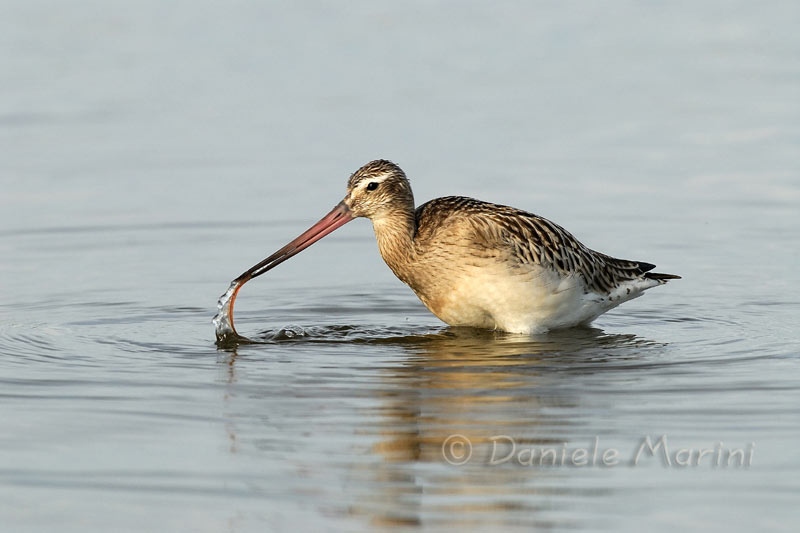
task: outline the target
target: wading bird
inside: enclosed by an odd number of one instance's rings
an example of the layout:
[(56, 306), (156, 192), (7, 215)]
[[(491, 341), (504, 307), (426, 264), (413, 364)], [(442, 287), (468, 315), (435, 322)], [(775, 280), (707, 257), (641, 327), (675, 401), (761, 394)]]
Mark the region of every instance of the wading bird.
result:
[(363, 166), (349, 177), (346, 196), (332, 211), (300, 236), (238, 277), (229, 291), (234, 296), (243, 283), (268, 271), (356, 217), (366, 217), (372, 221), (381, 256), (396, 276), (410, 287), (433, 314), (449, 325), (494, 329), (518, 333), (536, 333), (586, 324), (618, 305), (639, 296), (646, 290), (681, 276), (651, 272), (654, 264), (611, 257), (587, 248), (560, 226), (540, 216), (510, 207), (457, 196), (437, 198), (416, 208), (410, 184), (400, 167), (388, 160), (375, 160)]

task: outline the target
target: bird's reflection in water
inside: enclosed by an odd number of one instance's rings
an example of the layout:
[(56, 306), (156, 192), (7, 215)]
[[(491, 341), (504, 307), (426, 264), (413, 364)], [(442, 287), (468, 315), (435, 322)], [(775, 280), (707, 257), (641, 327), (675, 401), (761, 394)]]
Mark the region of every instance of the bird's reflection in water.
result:
[(550, 448), (560, 452), (566, 442), (584, 446), (591, 442), (581, 431), (581, 413), (586, 416), (580, 390), (569, 385), (569, 376), (597, 371), (599, 366), (637, 358), (642, 348), (658, 346), (633, 335), (610, 335), (597, 328), (580, 328), (533, 337), (468, 329), (449, 329), (434, 335), (385, 339), (378, 342), (400, 344), (409, 353), (406, 366), (385, 371), (386, 392), (381, 392), (381, 424), (376, 430), (378, 441), (371, 450), (382, 460), (355, 467), (373, 489), (363, 503), (350, 509), (352, 513), (368, 515), (375, 524), (398, 525), (421, 522), (464, 527), (516, 525), (547, 527), (565, 524), (550, 513), (539, 513), (542, 508), (553, 511), (553, 500), (566, 501), (563, 486), (555, 481), (566, 469), (552, 466), (549, 458), (532, 457), (534, 467), (521, 465), (516, 454), (504, 461), (512, 452), (510, 438), (518, 450)]
[[(446, 436), (461, 432), (474, 444), (487, 442), (490, 436), (524, 432), (523, 439), (517, 442), (546, 443), (563, 442), (560, 429), (571, 424), (570, 420), (560, 419), (557, 411), (577, 406), (581, 400), (570, 387), (565, 388), (562, 370), (572, 374), (595, 371), (592, 367), (613, 357), (615, 362), (637, 357), (636, 345), (653, 345), (633, 335), (608, 335), (598, 329), (582, 328), (535, 337), (466, 329), (452, 328), (438, 334), (387, 339), (380, 342), (401, 344), (410, 354), (406, 366), (388, 371), (384, 379), (394, 386), (388, 387), (382, 411), (387, 417), (387, 429), (380, 433), (389, 437), (376, 446), (376, 451), (389, 461), (442, 461), (441, 446)], [(398, 385), (403, 385), (404, 394), (397, 394)]]
[[(223, 396), (223, 402), (226, 412), (228, 410), (232, 395), (232, 391), (238, 379), (236, 371), (236, 361), (238, 357), (238, 349), (234, 345), (232, 348), (221, 352), (218, 362), (222, 364), (220, 368), (222, 373), (222, 380), (226, 385)], [(238, 446), (237, 432), (235, 424), (235, 417), (226, 413), (225, 420), (225, 429), (228, 437), (229, 451), (232, 455), (238, 452)]]

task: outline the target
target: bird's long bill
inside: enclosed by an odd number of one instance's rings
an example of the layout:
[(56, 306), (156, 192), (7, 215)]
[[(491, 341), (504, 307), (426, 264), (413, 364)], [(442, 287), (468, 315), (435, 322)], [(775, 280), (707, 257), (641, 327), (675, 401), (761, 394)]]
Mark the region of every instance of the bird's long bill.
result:
[(292, 241), (239, 276), (235, 281), (241, 284), (266, 272), (310, 246), (314, 243), (355, 218), (348, 207), (344, 202), (340, 202), (333, 210), (303, 233)]

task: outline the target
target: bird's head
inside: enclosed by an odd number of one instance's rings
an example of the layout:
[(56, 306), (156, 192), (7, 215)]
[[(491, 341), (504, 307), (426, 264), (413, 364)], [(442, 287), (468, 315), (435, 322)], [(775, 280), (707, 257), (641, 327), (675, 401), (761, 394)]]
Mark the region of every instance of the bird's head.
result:
[(387, 160), (374, 160), (360, 168), (350, 176), (347, 187), (347, 195), (342, 202), (347, 205), (353, 217), (364, 217), (372, 219), (381, 218), (399, 210), (406, 211), (414, 209), (414, 200), (410, 185), (403, 171), (399, 166)]

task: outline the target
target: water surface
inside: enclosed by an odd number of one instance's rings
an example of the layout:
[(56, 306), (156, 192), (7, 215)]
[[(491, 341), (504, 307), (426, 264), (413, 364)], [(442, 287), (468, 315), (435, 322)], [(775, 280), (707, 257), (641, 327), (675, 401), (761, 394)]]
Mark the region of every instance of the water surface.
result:
[[(259, 3), (62, 3), (0, 1), (0, 275), (0, 523), (10, 531), (207, 531), (437, 529), (597, 531), (794, 530), (800, 489), (800, 400), (798, 254), (800, 239), (798, 8), (793, 2), (582, 5), (371, 3), (346, 8), (313, 2), (283, 6)], [(217, 298), (232, 278), (304, 230), (342, 198), (348, 173), (377, 156), (393, 159), (408, 172), (418, 202), (453, 193), (514, 205), (554, 219), (591, 247), (613, 255), (656, 263), (660, 270), (684, 276), (599, 318), (591, 327), (531, 337), (445, 327), (381, 263), (368, 221), (356, 221), (242, 289), (237, 303), (237, 330), (264, 342), (218, 350), (211, 321)], [(492, 465), (493, 444), (511, 439), (523, 450), (592, 448), (618, 451), (617, 465), (527, 465), (525, 455)], [(675, 451), (714, 448), (754, 450), (748, 464), (676, 466)], [(643, 439), (667, 436), (674, 464), (652, 457), (630, 464)]]

